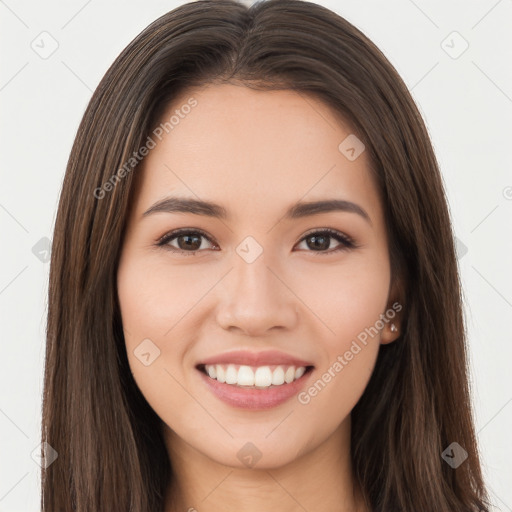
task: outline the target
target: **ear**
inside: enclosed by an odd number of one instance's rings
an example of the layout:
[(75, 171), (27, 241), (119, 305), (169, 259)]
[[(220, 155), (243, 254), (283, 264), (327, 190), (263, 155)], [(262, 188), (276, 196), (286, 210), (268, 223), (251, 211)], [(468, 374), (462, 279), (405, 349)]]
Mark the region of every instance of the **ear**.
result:
[(388, 344), (393, 342), (401, 336), (402, 332), (404, 306), (403, 299), (405, 296), (405, 291), (404, 284), (402, 279), (396, 279), (393, 283), (390, 289), (387, 306), (382, 317), (384, 322), (384, 326), (381, 332), (381, 344)]

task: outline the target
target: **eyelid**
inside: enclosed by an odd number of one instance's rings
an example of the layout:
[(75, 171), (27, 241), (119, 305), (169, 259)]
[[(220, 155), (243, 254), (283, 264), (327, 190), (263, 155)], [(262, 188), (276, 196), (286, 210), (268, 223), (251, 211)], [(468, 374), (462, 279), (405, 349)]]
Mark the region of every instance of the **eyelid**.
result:
[[(212, 240), (208, 234), (202, 230), (198, 228), (180, 228), (166, 233), (162, 236), (156, 241), (156, 245), (161, 247), (165, 247), (169, 241), (183, 234), (196, 234), (200, 235), (210, 242), (213, 245), (218, 247)], [(171, 251), (179, 253), (183, 253), (192, 254), (197, 252), (201, 252), (200, 250), (192, 251), (186, 251), (173, 247), (169, 246)]]
[(304, 251), (315, 254), (322, 255), (326, 255), (339, 252), (346, 250), (359, 248), (359, 246), (353, 238), (338, 230), (330, 228), (313, 228), (313, 229), (305, 233), (301, 238), (297, 244), (301, 243), (310, 236), (314, 234), (326, 234), (338, 241), (341, 245), (339, 247), (325, 251)]
[[(301, 237), (294, 247), (302, 242), (310, 236), (314, 234), (326, 234), (338, 241), (342, 246), (325, 251), (305, 251), (320, 255), (324, 255), (345, 250), (358, 248), (359, 246), (353, 238), (340, 231), (330, 228), (312, 228)], [(199, 228), (180, 228), (166, 233), (156, 241), (156, 246), (167, 248), (171, 251), (180, 254), (187, 254), (191, 255), (202, 251), (205, 249), (200, 249), (193, 251), (187, 251), (168, 245), (168, 242), (182, 234), (197, 234), (203, 237), (217, 249), (218, 245), (214, 243), (209, 235)]]
[(339, 237), (348, 243), (355, 244), (355, 240), (351, 237), (340, 231), (336, 230), (332, 228), (326, 228), (314, 228), (310, 230), (303, 235), (299, 241), (301, 241), (310, 236), (314, 234), (322, 234), (326, 233), (335, 237)]

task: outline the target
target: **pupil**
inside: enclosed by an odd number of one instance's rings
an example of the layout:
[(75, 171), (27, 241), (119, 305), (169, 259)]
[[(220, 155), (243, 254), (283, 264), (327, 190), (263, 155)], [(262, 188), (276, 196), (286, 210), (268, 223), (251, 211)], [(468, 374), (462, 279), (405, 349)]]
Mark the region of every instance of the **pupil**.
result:
[(313, 245), (314, 248), (321, 249), (328, 249), (330, 244), (329, 243), (329, 237), (324, 235), (319, 235), (321, 236), (312, 236), (311, 235), (310, 240), (314, 240)]
[[(182, 250), (184, 248), (187, 249), (198, 250), (201, 244), (200, 241), (200, 237), (196, 235), (181, 235), (178, 240), (179, 242), (178, 244)], [(180, 243), (180, 240), (184, 240), (182, 239), (186, 239), (186, 243)], [(192, 242), (190, 241), (193, 240)]]

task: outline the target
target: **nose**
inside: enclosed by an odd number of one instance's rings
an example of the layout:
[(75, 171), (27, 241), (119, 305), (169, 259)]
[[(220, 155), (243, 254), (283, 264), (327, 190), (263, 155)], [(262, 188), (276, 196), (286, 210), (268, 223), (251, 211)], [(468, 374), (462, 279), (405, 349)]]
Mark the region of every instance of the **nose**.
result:
[(217, 311), (217, 323), (226, 330), (238, 330), (249, 336), (264, 336), (268, 331), (275, 330), (291, 329), (297, 324), (299, 311), (297, 299), (286, 283), (286, 277), (277, 269), (268, 267), (263, 254), (250, 264), (235, 254), (234, 267), (225, 280), (220, 292), (221, 296)]

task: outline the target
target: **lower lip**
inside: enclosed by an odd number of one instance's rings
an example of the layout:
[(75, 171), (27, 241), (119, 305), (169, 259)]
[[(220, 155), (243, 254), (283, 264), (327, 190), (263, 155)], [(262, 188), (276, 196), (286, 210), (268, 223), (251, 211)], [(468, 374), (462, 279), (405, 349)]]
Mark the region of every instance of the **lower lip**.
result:
[(285, 402), (300, 392), (312, 372), (313, 368), (311, 368), (298, 379), (288, 384), (283, 384), (279, 386), (272, 386), (266, 389), (246, 388), (223, 383), (211, 378), (202, 371), (197, 370), (201, 375), (203, 380), (212, 392), (221, 400), (229, 405), (240, 408), (257, 410), (258, 409), (267, 409), (275, 407)]

